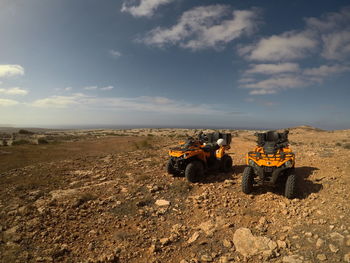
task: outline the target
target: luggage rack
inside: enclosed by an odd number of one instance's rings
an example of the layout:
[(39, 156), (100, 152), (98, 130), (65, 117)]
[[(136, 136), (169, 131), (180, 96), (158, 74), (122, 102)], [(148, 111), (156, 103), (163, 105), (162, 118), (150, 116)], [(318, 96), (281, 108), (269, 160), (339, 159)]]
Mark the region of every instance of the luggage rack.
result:
[(253, 158), (260, 159), (266, 159), (276, 161), (280, 159), (285, 159), (287, 157), (289, 158), (294, 156), (294, 153), (288, 153), (272, 154), (268, 154), (256, 152), (249, 152), (248, 155)]

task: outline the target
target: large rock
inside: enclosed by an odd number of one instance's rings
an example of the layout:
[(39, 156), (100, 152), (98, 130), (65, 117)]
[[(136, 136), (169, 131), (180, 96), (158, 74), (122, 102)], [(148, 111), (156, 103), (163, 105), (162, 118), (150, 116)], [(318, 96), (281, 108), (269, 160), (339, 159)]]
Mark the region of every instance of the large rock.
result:
[(350, 263), (350, 253), (348, 253), (344, 255), (344, 262), (349, 263)]
[(318, 248), (320, 248), (325, 245), (323, 244), (325, 243), (323, 239), (319, 238), (318, 238), (316, 242), (316, 247)]
[(270, 255), (271, 255), (272, 251), (277, 248), (277, 243), (266, 237), (263, 237), (253, 236), (249, 228), (240, 228), (234, 233), (233, 240), (233, 241), (237, 251), (241, 253), (243, 256), (248, 257), (259, 254)]
[(3, 239), (6, 241), (12, 241), (16, 242), (21, 240), (19, 233), (17, 233), (19, 228), (18, 226), (15, 226), (3, 232)]
[(298, 255), (289, 255), (291, 256), (287, 256), (283, 257), (282, 262), (285, 263), (303, 263), (302, 257), (301, 257)]
[(198, 227), (198, 229), (202, 230), (207, 236), (212, 236), (215, 231), (223, 227), (224, 227), (225, 223), (226, 223), (224, 219), (221, 217), (216, 217), (218, 218), (207, 220), (209, 221), (202, 222)]
[(155, 204), (158, 206), (162, 206), (160, 207), (165, 206), (169, 206), (170, 204), (170, 202), (166, 200), (162, 199), (158, 199), (160, 200), (156, 200)]
[(204, 222), (199, 225), (199, 227), (204, 233), (205, 231), (205, 234), (210, 236), (211, 235), (215, 232), (216, 228), (215, 226), (215, 222), (211, 220), (207, 220), (209, 221)]
[(326, 261), (327, 260), (327, 256), (324, 254), (319, 254), (316, 256), (319, 261)]
[(340, 243), (338, 244), (343, 244), (345, 237), (337, 232), (334, 232), (330, 234), (330, 236), (331, 240)]
[(190, 244), (196, 241), (200, 235), (200, 233), (198, 232), (194, 232), (192, 236), (189, 238), (187, 242), (189, 243), (187, 244)]

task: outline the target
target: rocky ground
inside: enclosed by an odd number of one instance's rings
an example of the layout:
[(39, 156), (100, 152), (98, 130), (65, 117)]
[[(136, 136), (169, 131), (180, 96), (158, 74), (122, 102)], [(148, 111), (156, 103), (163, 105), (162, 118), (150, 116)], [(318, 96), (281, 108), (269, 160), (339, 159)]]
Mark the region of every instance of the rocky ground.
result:
[(97, 138), (85, 142), (90, 147), (82, 148), (81, 142), (60, 143), (56, 147), (39, 148), (44, 159), (37, 157), (31, 162), (28, 149), (23, 146), (14, 146), (0, 149), (0, 165), (12, 155), (18, 158), (24, 158), (27, 162), (18, 162), (18, 168), (2, 169), (0, 179), (0, 262), (219, 262), (283, 262), (287, 263), (316, 262), (350, 262), (350, 209), (349, 198), (350, 170), (350, 131), (322, 131), (308, 127), (292, 128), (289, 136), (292, 148), (296, 155), (296, 171), (299, 178), (299, 194), (297, 199), (289, 200), (282, 196), (283, 188), (258, 187), (251, 196), (241, 193), (241, 177), (244, 167), (244, 154), (255, 146), (254, 131), (231, 131), (234, 135), (229, 153), (234, 159), (234, 170), (229, 173), (208, 174), (201, 183), (190, 184), (182, 177), (171, 177), (165, 173), (168, 149), (177, 143), (182, 134), (193, 134), (195, 130), (139, 130), (122, 133), (125, 135)]

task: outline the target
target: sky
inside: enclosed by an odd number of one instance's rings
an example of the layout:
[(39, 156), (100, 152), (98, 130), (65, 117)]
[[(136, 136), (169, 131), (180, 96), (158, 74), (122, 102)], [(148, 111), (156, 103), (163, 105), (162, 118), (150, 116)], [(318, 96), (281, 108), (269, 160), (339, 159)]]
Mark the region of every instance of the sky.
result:
[(159, 127), (272, 128), (283, 128), (301, 125), (309, 125), (325, 129), (350, 129), (350, 2), (343, 0), (298, 0), (294, 1), (276, 0), (220, 0), (24, 0), (0, 0), (0, 126), (45, 127), (101, 127), (124, 126)]

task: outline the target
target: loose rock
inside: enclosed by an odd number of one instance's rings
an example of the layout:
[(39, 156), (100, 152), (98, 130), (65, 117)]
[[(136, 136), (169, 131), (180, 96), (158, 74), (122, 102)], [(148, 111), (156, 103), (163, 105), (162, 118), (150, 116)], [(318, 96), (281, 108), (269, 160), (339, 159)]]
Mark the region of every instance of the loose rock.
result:
[(234, 233), (233, 240), (234, 244), (237, 251), (241, 253), (244, 257), (256, 255), (260, 253), (267, 254), (271, 254), (271, 253), (277, 246), (276, 242), (275, 242), (270, 239), (266, 237), (259, 237), (253, 236), (250, 230), (246, 228), (240, 228)]
[(158, 206), (169, 206), (170, 204), (170, 202), (166, 200), (162, 199), (158, 199), (160, 200), (156, 200), (155, 204)]

